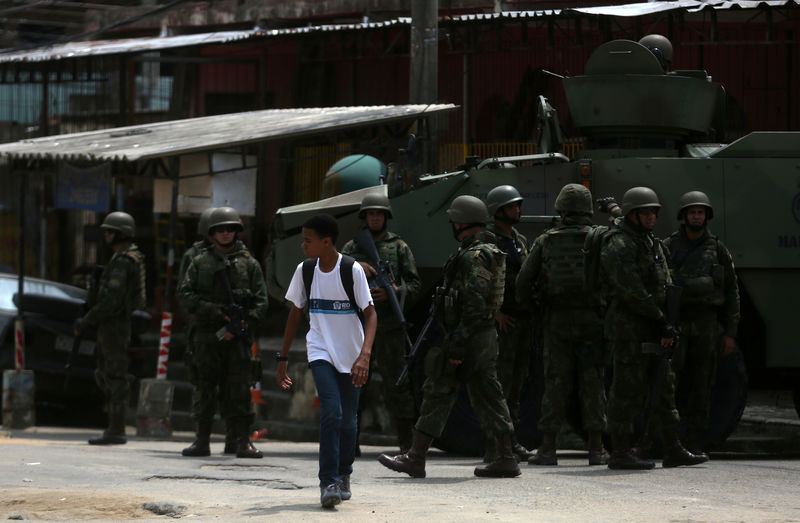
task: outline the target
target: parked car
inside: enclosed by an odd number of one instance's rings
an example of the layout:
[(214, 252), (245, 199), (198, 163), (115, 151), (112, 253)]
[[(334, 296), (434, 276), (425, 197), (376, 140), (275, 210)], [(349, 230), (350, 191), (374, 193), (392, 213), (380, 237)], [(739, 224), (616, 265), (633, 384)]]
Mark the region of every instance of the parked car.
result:
[[(49, 421), (56, 415), (55, 422), (63, 421), (67, 424), (80, 424), (94, 421), (102, 413), (103, 395), (94, 381), (96, 333), (90, 328), (79, 341), (78, 350), (72, 355), (75, 342), (73, 328), (74, 320), (84, 313), (87, 294), (85, 289), (53, 281), (25, 277), (22, 306), (24, 313), (25, 369), (34, 370), (37, 420), (43, 415)], [(0, 273), (0, 369), (14, 369), (14, 323), (19, 303), (17, 274)], [(130, 366), (129, 371), (135, 378), (154, 377), (156, 368), (157, 345), (148, 346), (142, 343), (141, 336), (152, 325), (150, 313), (136, 310), (132, 319), (132, 339), (129, 351)], [(63, 413), (62, 419), (57, 415)]]

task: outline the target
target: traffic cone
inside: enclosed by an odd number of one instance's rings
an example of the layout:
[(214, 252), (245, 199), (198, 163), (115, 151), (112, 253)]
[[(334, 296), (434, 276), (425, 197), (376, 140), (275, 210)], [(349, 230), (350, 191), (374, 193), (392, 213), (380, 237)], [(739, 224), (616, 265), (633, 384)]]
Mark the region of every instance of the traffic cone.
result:
[[(259, 380), (250, 388), (251, 398), (251, 404), (262, 405), (266, 404), (261, 394), (261, 384)], [(259, 356), (257, 343), (254, 341), (251, 346), (251, 354), (253, 358), (257, 358)]]

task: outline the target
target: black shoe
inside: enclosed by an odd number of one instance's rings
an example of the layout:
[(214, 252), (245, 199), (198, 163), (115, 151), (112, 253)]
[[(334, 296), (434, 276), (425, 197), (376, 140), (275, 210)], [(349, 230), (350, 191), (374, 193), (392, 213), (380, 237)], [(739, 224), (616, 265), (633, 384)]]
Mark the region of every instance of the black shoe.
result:
[(649, 470), (654, 468), (655, 465), (654, 461), (642, 459), (636, 456), (631, 449), (620, 451), (616, 451), (612, 452), (608, 461), (608, 468), (618, 470)]
[(527, 460), (529, 465), (550, 466), (555, 466), (558, 464), (556, 451), (554, 448), (548, 449), (543, 447), (539, 447), (534, 455)]
[(326, 487), (320, 487), (321, 493), (321, 506), (324, 508), (332, 508), (342, 502), (341, 492), (339, 487), (340, 483), (336, 482)]
[(182, 455), (189, 457), (204, 457), (210, 455), (210, 449), (208, 440), (197, 439), (188, 447), (182, 450)]
[(350, 487), (350, 474), (346, 475), (342, 475), (339, 483), (339, 487), (342, 501), (347, 501), (351, 499), (352, 495)]
[(686, 449), (678, 442), (677, 442), (665, 451), (662, 464), (662, 467), (669, 468), (680, 466), (690, 466), (708, 462), (708, 455), (702, 456), (693, 454)]
[(127, 441), (125, 435), (114, 434), (110, 434), (105, 431), (102, 435), (90, 438), (89, 437), (88, 443), (91, 445), (111, 445), (126, 444)]

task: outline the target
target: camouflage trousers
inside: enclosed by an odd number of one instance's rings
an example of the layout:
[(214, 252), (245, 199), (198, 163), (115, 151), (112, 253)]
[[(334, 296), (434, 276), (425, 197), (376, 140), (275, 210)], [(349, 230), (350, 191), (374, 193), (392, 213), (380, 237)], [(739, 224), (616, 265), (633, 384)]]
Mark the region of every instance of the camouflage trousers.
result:
[(519, 418), (519, 413), (521, 393), (524, 383), (529, 373), (532, 348), (532, 321), (524, 319), (516, 319), (515, 326), (504, 332), (498, 331), (498, 344), (497, 375), (503, 389), (503, 393), (506, 400), (512, 421), (516, 422)]
[(441, 435), (453, 406), (457, 400), (461, 385), (466, 387), (472, 408), (482, 428), (487, 435), (494, 435), (513, 432), (513, 427), (500, 383), (496, 376), (497, 342), (496, 328), (492, 327), (477, 333), (470, 339), (464, 362), (461, 367), (445, 362), (437, 376), (428, 376), (423, 386), (423, 399), (416, 425), (417, 430), (435, 438)]
[(416, 417), (416, 411), (414, 397), (412, 391), (411, 380), (405, 380), (403, 384), (397, 387), (396, 382), (406, 364), (406, 358), (407, 344), (402, 329), (398, 327), (394, 329), (379, 329), (375, 338), (372, 351), (373, 357), (374, 370), (380, 374), (382, 379), (381, 388), (386, 409), (394, 419), (412, 419)]
[(583, 426), (586, 431), (601, 431), (605, 429), (606, 419), (606, 398), (604, 380), (604, 369), (606, 361), (603, 339), (603, 326), (599, 317), (595, 316), (593, 324), (581, 325), (579, 320), (569, 324), (549, 318), (544, 330), (543, 364), (544, 368), (544, 392), (542, 400), (542, 414), (538, 424), (539, 432), (556, 434), (567, 421), (567, 411), (574, 388), (577, 387)]
[[(657, 356), (642, 353), (641, 341), (633, 340), (611, 340), (610, 347), (613, 357), (613, 378), (607, 412), (607, 431), (612, 434), (632, 434), (634, 430), (634, 418), (641, 410), (650, 396), (658, 360)], [(675, 403), (675, 376), (668, 362), (659, 397), (654, 407), (653, 421), (659, 423), (663, 434), (674, 434), (679, 418)]]
[(112, 403), (127, 403), (129, 399), (130, 386), (133, 376), (128, 373), (128, 357), (127, 352), (130, 341), (130, 321), (111, 320), (97, 326), (97, 366), (95, 372), (95, 381), (103, 393), (107, 402)]
[(238, 340), (226, 341), (219, 341), (214, 333), (195, 330), (194, 343), (194, 355), (197, 371), (197, 380), (193, 394), (193, 415), (198, 422), (212, 422), (218, 406), (224, 419), (239, 418), (253, 419), (250, 409), (250, 367), (249, 348), (247, 355)]
[(681, 320), (681, 339), (673, 354), (672, 364), (676, 377), (676, 395), (685, 400), (680, 403), (681, 418), (685, 423), (691, 436), (698, 437), (708, 431), (710, 411), (711, 395), (717, 366), (718, 348), (718, 330), (716, 312), (711, 310), (704, 314), (696, 314), (689, 320)]

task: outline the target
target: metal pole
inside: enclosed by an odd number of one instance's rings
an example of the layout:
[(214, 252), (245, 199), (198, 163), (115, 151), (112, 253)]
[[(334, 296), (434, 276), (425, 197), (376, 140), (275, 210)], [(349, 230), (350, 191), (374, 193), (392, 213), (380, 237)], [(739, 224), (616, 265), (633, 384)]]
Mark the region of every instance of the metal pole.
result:
[(24, 292), (25, 238), (25, 202), (27, 191), (27, 171), (20, 174), (20, 194), (18, 214), (19, 233), (18, 242), (18, 289), (17, 293), (19, 306), (17, 317), (15, 321), (15, 368), (17, 372), (21, 372), (24, 368), (24, 314), (21, 306)]
[[(410, 104), (431, 104), (437, 102), (438, 95), (438, 0), (412, 0), (411, 10), (412, 18), (410, 33)], [(427, 122), (427, 144), (423, 161), (423, 169), (427, 172), (436, 172), (438, 163), (437, 123), (435, 117), (428, 117)]]
[(156, 379), (166, 379), (171, 337), (172, 320), (171, 305), (171, 283), (174, 264), (175, 231), (176, 230), (179, 182), (179, 157), (174, 157), (169, 160), (170, 170), (170, 175), (173, 181), (168, 238), (168, 256), (163, 298), (159, 353)]

